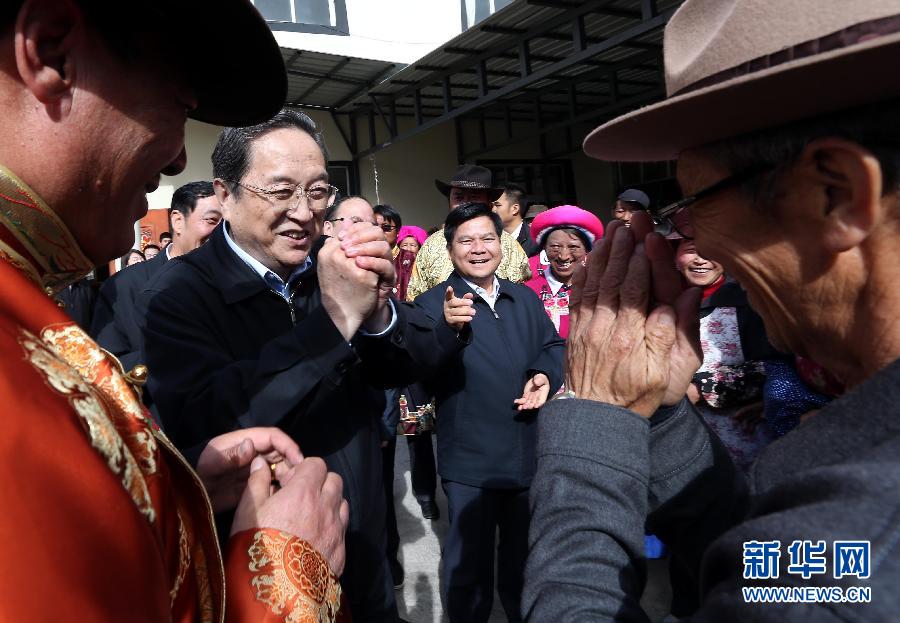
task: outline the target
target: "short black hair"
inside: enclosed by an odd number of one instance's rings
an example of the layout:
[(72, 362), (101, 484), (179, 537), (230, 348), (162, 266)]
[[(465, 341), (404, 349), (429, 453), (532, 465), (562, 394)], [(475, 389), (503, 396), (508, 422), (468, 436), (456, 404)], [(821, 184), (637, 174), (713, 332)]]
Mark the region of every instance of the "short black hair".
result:
[(152, 248), (158, 250), (156, 251), (161, 251), (161, 249), (158, 245), (150, 243), (150, 244), (145, 245), (143, 248), (143, 253), (145, 254), (148, 249)]
[(172, 239), (172, 235), (170, 231), (165, 231), (159, 234), (159, 240), (160, 242), (165, 238)]
[(241, 189), (233, 182), (241, 182), (250, 164), (250, 149), (253, 142), (271, 131), (284, 128), (295, 128), (309, 134), (320, 148), (327, 164), (328, 157), (322, 134), (313, 120), (304, 113), (288, 108), (284, 108), (269, 120), (253, 126), (243, 127), (229, 127), (222, 130), (211, 156), (214, 177), (229, 183), (232, 193), (238, 195)]
[(489, 217), (494, 225), (495, 230), (498, 236), (502, 236), (502, 222), (498, 214), (495, 213), (490, 206), (484, 203), (476, 202), (469, 202), (460, 205), (449, 213), (444, 225), (444, 235), (448, 248), (452, 243), (456, 231), (460, 225), (470, 220), (484, 216)]
[[(171, 228), (171, 219), (173, 212), (178, 211), (186, 218), (192, 213), (196, 206), (197, 201), (202, 198), (206, 198), (214, 195), (213, 184), (208, 181), (197, 181), (190, 182), (176, 189), (173, 194), (169, 210), (169, 222)], [(163, 232), (171, 236), (170, 232)]]
[(120, 259), (120, 269), (125, 268), (128, 262), (132, 255), (137, 255), (144, 259), (145, 259), (144, 254), (140, 250), (136, 249), (131, 249), (123, 255)]
[(372, 205), (366, 198), (360, 195), (347, 195), (334, 202), (331, 206), (329, 206), (325, 213), (324, 220), (327, 221), (331, 220), (337, 212), (340, 206), (347, 201), (353, 199), (360, 199)]
[(374, 206), (373, 207), (374, 213), (383, 217), (385, 221), (389, 221), (399, 230), (402, 226), (402, 220), (398, 211), (390, 204), (379, 204)]
[(511, 201), (520, 205), (520, 209), (519, 214), (524, 218), (527, 206), (525, 204), (526, 192), (524, 187), (518, 184), (512, 182), (508, 182), (503, 185), (504, 192)]

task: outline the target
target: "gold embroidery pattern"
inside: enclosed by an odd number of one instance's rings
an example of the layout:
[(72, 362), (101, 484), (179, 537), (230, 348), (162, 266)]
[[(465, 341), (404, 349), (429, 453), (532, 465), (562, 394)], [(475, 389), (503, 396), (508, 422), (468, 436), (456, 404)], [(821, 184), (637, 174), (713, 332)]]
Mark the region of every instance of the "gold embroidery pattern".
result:
[(151, 522), (155, 521), (156, 515), (146, 483), (138, 465), (112, 421), (106, 406), (96, 390), (50, 345), (20, 327), (19, 341), (25, 351), (28, 360), (44, 377), (49, 386), (61, 394), (69, 397), (70, 403), (85, 424), (93, 447), (101, 453), (113, 473), (120, 476), (123, 486), (129, 494), (140, 512)]
[(190, 548), (184, 523), (180, 512), (177, 512), (179, 540), (179, 566), (176, 578), (170, 593), (170, 602), (173, 606), (179, 590), (183, 583), (188, 571), (191, 559)]
[(327, 563), (315, 549), (306, 542), (288, 534), (270, 530), (256, 532), (248, 552), (250, 558), (249, 569), (256, 574), (252, 580), (257, 600), (267, 604), (272, 612), (277, 615), (289, 614), (285, 620), (289, 623), (316, 623), (334, 620), (340, 605), (341, 588), (331, 573)]
[(41, 338), (65, 361), (71, 366), (112, 405), (111, 414), (115, 418), (124, 412), (129, 428), (139, 427), (132, 436), (130, 449), (146, 475), (156, 474), (157, 468), (156, 460), (157, 448), (155, 438), (147, 427), (142, 407), (115, 360), (111, 361), (109, 356), (79, 327), (73, 323), (47, 326), (41, 333)]
[(17, 240), (33, 258), (41, 272), (41, 286), (57, 292), (89, 273), (94, 265), (81, 251), (74, 237), (62, 221), (44, 201), (23, 181), (5, 167), (0, 166), (0, 222)]

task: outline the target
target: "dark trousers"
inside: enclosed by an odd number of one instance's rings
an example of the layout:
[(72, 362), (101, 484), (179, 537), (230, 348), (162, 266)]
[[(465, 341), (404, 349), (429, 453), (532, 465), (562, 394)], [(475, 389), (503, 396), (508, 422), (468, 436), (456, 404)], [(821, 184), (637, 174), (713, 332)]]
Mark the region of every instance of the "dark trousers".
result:
[(431, 431), (406, 437), (410, 460), (411, 479), (413, 494), (419, 502), (428, 501), (434, 501), (436, 489), (436, 471), (432, 439)]
[(396, 562), (400, 545), (393, 491), (394, 477), (395, 456), (397, 441), (396, 435), (388, 441), (387, 445), (382, 448), (382, 472), (386, 509), (385, 525), (386, 529), (386, 546), (387, 558), (390, 561)]
[(479, 623), (487, 621), (492, 608), (494, 587), (495, 536), (499, 530), (499, 542), (496, 547), (497, 555), (497, 591), (508, 620), (512, 622), (522, 621), (521, 600), (524, 567), (526, 562), (529, 524), (528, 489), (488, 489), (442, 480), (442, 486), (448, 498), (449, 527), (443, 546), (441, 589), (443, 602), (451, 622)]

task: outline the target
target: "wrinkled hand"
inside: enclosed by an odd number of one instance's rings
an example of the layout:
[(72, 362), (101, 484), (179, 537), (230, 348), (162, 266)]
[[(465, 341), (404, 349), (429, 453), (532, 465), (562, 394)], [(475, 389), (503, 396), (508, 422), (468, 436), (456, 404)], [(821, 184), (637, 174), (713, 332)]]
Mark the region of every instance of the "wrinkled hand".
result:
[(345, 339), (350, 341), (364, 321), (374, 313), (377, 307), (380, 287), (378, 275), (374, 272), (358, 266), (358, 261), (365, 258), (348, 258), (337, 239), (329, 238), (324, 243), (318, 255), (318, 265), (317, 270), (321, 293), (323, 307)]
[(237, 504), (247, 484), (252, 461), (257, 457), (262, 457), (267, 463), (276, 464), (276, 477), (281, 477), (303, 460), (299, 447), (288, 435), (279, 429), (257, 427), (230, 432), (211, 439), (200, 455), (196, 470), (202, 481), (210, 498), (214, 512), (221, 512), (233, 509)]
[(391, 295), (396, 281), (396, 273), (390, 247), (381, 228), (365, 222), (354, 224), (337, 235), (346, 256), (355, 260), (357, 267), (373, 272), (378, 277), (375, 309), (364, 321), (366, 330), (371, 333), (380, 333), (390, 324), (391, 314), (387, 302)]
[(282, 487), (272, 493), (270, 472), (267, 463), (261, 459), (254, 460), (246, 490), (238, 506), (232, 526), (232, 534), (255, 528), (272, 528), (294, 535), (310, 543), (327, 561), (332, 572), (338, 576), (342, 573), (345, 561), (344, 537), (349, 518), (349, 505), (342, 497), (343, 485), (340, 476), (328, 472), (325, 464), (321, 459), (313, 457), (304, 460), (279, 479)]
[[(683, 397), (700, 360), (698, 308), (701, 290), (694, 288), (683, 291), (668, 244), (660, 235), (652, 233), (652, 224), (646, 214), (635, 214), (630, 229), (615, 221), (607, 230), (607, 235), (591, 253), (587, 266), (577, 272), (573, 280), (573, 295), (570, 299), (570, 329), (567, 344), (566, 386), (580, 398), (594, 400), (628, 408), (645, 417), (651, 416), (661, 404), (673, 404)], [(644, 243), (636, 246), (635, 239)]]
[(522, 397), (515, 400), (514, 403), (518, 405), (518, 411), (534, 409), (539, 409), (547, 400), (549, 395), (550, 385), (548, 377), (542, 373), (537, 373), (527, 381), (524, 388)]
[(456, 297), (452, 286), (448, 286), (445, 295), (443, 310), (446, 323), (452, 328), (458, 332), (468, 323), (470, 323), (476, 312), (474, 305), (474, 297), (472, 293), (467, 293), (460, 298)]

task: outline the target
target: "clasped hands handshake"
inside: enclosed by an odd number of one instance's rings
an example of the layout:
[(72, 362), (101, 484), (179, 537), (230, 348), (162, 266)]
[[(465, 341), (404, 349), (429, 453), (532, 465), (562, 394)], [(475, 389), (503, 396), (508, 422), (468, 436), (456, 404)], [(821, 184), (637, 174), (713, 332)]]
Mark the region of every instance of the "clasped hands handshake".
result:
[[(209, 495), (215, 512), (222, 512), (236, 507), (231, 534), (254, 528), (274, 528), (308, 541), (327, 561), (333, 574), (341, 575), (345, 561), (344, 537), (349, 518), (349, 506), (343, 495), (343, 483), (339, 475), (329, 472), (320, 458), (304, 458), (297, 444), (278, 428), (249, 428), (214, 437), (199, 456), (197, 471)], [(382, 332), (390, 323), (391, 311), (387, 303), (396, 279), (389, 246), (381, 229), (369, 223), (356, 223), (333, 238), (326, 239), (319, 253), (317, 270), (323, 306), (345, 339), (349, 341), (361, 327), (372, 333)]]
[(323, 306), (345, 339), (349, 341), (361, 327), (370, 333), (379, 333), (388, 327), (391, 319), (391, 312), (388, 301), (396, 282), (396, 274), (391, 255), (391, 249), (381, 229), (371, 223), (359, 222), (340, 232), (336, 237), (327, 238), (319, 252), (317, 271)]
[(684, 397), (692, 377), (703, 361), (699, 340), (699, 305), (703, 291), (698, 288), (685, 288), (675, 268), (673, 250), (662, 236), (654, 232), (648, 214), (638, 213), (633, 216), (630, 229), (615, 220), (589, 255), (587, 264), (575, 274), (569, 310), (570, 322), (567, 349), (565, 385), (576, 397), (603, 402), (630, 409), (644, 417), (650, 417), (661, 406), (674, 405)]

